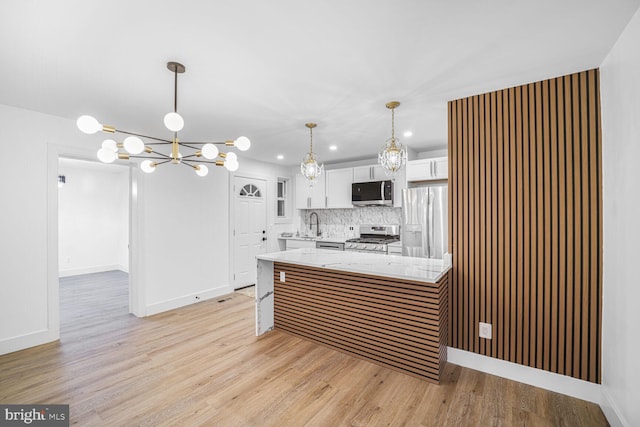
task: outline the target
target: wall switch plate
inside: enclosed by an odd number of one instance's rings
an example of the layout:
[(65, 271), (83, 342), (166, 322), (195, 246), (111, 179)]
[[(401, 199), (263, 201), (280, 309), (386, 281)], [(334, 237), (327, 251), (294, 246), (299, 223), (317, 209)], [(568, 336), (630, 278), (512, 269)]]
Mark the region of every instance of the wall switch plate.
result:
[(492, 339), (492, 325), (488, 323), (479, 322), (479, 337), (481, 338)]
[(280, 282), (285, 282), (285, 273), (286, 272), (282, 271), (280, 273)]

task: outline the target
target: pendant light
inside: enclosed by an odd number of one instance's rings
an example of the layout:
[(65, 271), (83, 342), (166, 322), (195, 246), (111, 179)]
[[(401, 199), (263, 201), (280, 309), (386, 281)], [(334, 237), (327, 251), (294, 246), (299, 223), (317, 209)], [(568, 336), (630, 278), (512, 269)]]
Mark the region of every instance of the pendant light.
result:
[[(105, 139), (97, 154), (98, 159), (105, 163), (111, 163), (118, 159), (125, 160), (132, 158), (138, 158), (143, 159), (139, 168), (146, 173), (153, 173), (158, 166), (169, 163), (186, 165), (194, 170), (198, 176), (205, 177), (208, 173), (207, 163), (224, 167), (231, 172), (237, 171), (239, 165), (237, 155), (233, 152), (224, 153), (220, 151), (216, 145), (223, 145), (227, 147), (234, 147), (241, 151), (249, 150), (251, 144), (248, 138), (241, 136), (235, 140), (203, 142), (187, 142), (178, 140), (178, 132), (184, 128), (184, 120), (177, 110), (177, 89), (178, 75), (185, 72), (185, 66), (176, 62), (168, 62), (167, 67), (174, 75), (174, 97), (173, 110), (165, 115), (163, 121), (166, 128), (174, 134), (171, 139), (154, 137), (130, 132), (100, 124), (93, 116), (84, 115), (77, 119), (77, 127), (84, 133), (91, 134), (101, 131), (112, 134), (119, 133), (126, 135), (122, 143), (118, 143), (112, 139)], [(168, 153), (160, 152), (155, 146), (168, 146)], [(142, 138), (153, 141), (145, 143)], [(181, 148), (185, 155), (180, 152)]]
[(394, 111), (401, 103), (397, 101), (392, 101), (387, 103), (386, 102), (386, 107), (391, 110), (392, 117), (391, 136), (386, 142), (382, 150), (378, 155), (378, 162), (384, 169), (387, 176), (395, 177), (395, 174), (406, 164), (407, 156), (406, 150), (395, 136)]
[(300, 166), (302, 175), (306, 178), (311, 188), (315, 182), (316, 182), (322, 173), (323, 165), (322, 163), (318, 163), (317, 159), (313, 151), (313, 129), (318, 125), (314, 123), (306, 123), (305, 126), (309, 129), (310, 133), (310, 146), (309, 151), (304, 157), (302, 161)]

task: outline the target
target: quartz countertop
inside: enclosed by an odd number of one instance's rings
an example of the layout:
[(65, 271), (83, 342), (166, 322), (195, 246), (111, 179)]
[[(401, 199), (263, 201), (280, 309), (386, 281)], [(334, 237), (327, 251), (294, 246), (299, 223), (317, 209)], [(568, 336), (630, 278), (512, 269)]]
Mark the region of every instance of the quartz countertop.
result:
[(302, 248), (293, 250), (263, 254), (256, 257), (261, 260), (294, 264), (381, 276), (431, 283), (436, 283), (452, 266), (441, 260), (381, 254), (329, 250), (312, 248)]
[(287, 240), (295, 240), (312, 241), (333, 242), (342, 243), (347, 242), (345, 241), (351, 237), (329, 237), (323, 236), (325, 237), (317, 236), (294, 236), (296, 235), (287, 237), (279, 236), (278, 235), (278, 239)]

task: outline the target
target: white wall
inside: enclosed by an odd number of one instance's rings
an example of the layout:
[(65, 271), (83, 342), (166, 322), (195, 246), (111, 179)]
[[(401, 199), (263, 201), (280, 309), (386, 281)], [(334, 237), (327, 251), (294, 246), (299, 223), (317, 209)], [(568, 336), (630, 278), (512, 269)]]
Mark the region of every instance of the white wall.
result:
[(603, 366), (603, 386), (605, 401), (602, 406), (612, 425), (619, 424), (613, 417), (614, 413), (625, 426), (640, 426), (640, 393), (638, 389), (640, 378), (637, 360), (640, 353), (640, 335), (637, 328), (640, 324), (638, 264), (640, 237), (640, 228), (638, 217), (640, 210), (640, 193), (637, 188), (640, 181), (640, 88), (640, 10), (635, 15), (601, 66), (601, 90), (603, 141), (603, 223), (604, 237), (602, 354)]
[[(74, 121), (13, 107), (0, 105), (0, 149), (17, 161), (4, 161), (0, 171), (0, 194), (3, 204), (0, 214), (0, 351), (1, 354), (59, 339), (58, 300), (58, 156), (93, 159), (104, 134), (86, 135), (78, 131)], [(231, 291), (229, 280), (228, 196), (229, 174), (224, 168), (210, 168), (210, 175), (203, 179), (182, 165), (167, 165), (150, 175), (132, 170), (132, 253), (135, 262), (131, 266), (133, 308), (136, 315), (147, 315), (194, 302), (197, 294), (202, 300)]]
[(144, 275), (144, 283), (147, 314), (152, 314), (195, 302), (195, 295), (202, 300), (233, 291), (229, 286), (228, 223), (228, 189), (229, 175), (225, 168), (211, 166), (208, 176), (201, 178), (185, 166), (168, 164), (160, 167), (151, 175), (141, 174), (144, 181), (144, 196), (141, 202), (144, 220), (141, 225), (142, 238), (138, 246)]
[(58, 190), (59, 216), (59, 271), (61, 277), (118, 269), (124, 271), (128, 271), (129, 259), (128, 251), (129, 235), (129, 170), (128, 166), (104, 165), (98, 163), (72, 159), (60, 159), (58, 173), (65, 176), (67, 183)]

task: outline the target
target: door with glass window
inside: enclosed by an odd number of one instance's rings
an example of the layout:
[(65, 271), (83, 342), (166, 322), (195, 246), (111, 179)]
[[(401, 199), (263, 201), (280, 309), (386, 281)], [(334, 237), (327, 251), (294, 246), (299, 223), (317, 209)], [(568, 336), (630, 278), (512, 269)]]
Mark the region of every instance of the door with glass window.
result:
[(234, 204), (233, 221), (234, 227), (232, 235), (234, 251), (234, 256), (232, 277), (234, 288), (237, 289), (255, 284), (257, 275), (257, 266), (256, 255), (266, 252), (267, 245), (266, 194), (266, 180), (235, 176), (234, 181)]

